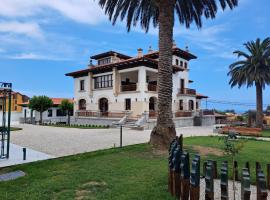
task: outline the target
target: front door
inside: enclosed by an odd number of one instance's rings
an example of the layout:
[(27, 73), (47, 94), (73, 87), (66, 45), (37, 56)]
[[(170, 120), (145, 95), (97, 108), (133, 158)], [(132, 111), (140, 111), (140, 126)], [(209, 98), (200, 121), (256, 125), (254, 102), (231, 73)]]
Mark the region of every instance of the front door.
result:
[(101, 98), (99, 101), (99, 107), (101, 114), (101, 116), (108, 116), (108, 99), (104, 98)]

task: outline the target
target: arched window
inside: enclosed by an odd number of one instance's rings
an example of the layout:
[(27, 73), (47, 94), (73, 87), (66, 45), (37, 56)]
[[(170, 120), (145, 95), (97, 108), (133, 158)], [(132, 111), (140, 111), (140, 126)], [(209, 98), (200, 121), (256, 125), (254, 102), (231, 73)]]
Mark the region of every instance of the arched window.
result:
[(79, 102), (79, 110), (86, 110), (86, 100), (84, 99), (80, 99)]
[(190, 111), (194, 110), (194, 101), (193, 100), (189, 100), (189, 109)]

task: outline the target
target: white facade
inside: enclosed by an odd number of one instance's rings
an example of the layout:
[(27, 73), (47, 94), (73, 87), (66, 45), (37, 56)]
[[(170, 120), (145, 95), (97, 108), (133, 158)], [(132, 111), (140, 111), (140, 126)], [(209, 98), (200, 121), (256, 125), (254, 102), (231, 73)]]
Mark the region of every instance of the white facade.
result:
[[(145, 113), (152, 112), (157, 110), (157, 93), (156, 89), (157, 81), (157, 76), (158, 70), (154, 67), (141, 64), (137, 64), (136, 66), (122, 68), (118, 66), (119, 61), (111, 66), (111, 71), (103, 72), (98, 72), (92, 73), (91, 68), (87, 74), (77, 75), (71, 74), (74, 78), (74, 109), (75, 115), (81, 111), (88, 111), (92, 113), (88, 114), (84, 114), (84, 116), (93, 116), (93, 113), (105, 111), (100, 107), (104, 106), (100, 99), (106, 99), (107, 103), (106, 108), (106, 112), (113, 113), (129, 112), (131, 116), (138, 117)], [(173, 113), (182, 112), (189, 112), (193, 115), (200, 110), (200, 99), (197, 95), (195, 90), (189, 89), (189, 61), (176, 55), (173, 55), (173, 64), (176, 68), (182, 70), (176, 70), (173, 74), (173, 91), (172, 95), (173, 99), (172, 106)], [(97, 80), (94, 79), (99, 76), (112, 75), (112, 83), (111, 87), (100, 88), (96, 88)], [(83, 109), (80, 108), (82, 102), (87, 102)], [(130, 102), (130, 108), (126, 104)], [(85, 83), (82, 91), (82, 84)], [(132, 58), (129, 62), (132, 63)], [(120, 63), (124, 61), (121, 59)], [(177, 115), (180, 117), (181, 113)], [(97, 69), (100, 66), (96, 66)], [(139, 60), (140, 56), (137, 57)]]

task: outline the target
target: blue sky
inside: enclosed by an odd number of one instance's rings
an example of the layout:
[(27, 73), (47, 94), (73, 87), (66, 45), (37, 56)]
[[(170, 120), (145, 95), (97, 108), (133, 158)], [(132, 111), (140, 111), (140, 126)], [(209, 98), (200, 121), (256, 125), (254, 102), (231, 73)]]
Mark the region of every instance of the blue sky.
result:
[[(0, 81), (12, 82), (15, 90), (22, 92), (30, 96), (35, 95), (46, 95), (52, 97), (73, 97), (73, 79), (64, 76), (65, 73), (85, 68), (89, 62), (89, 57), (94, 54), (109, 50), (114, 50), (131, 55), (136, 55), (137, 48), (143, 48), (145, 52), (150, 45), (157, 50), (158, 39), (157, 30), (152, 28), (147, 35), (138, 27), (127, 33), (124, 24), (119, 22), (117, 26), (112, 26), (96, 2), (89, 0), (23, 0), (1, 0), (0, 9)], [(205, 21), (203, 28), (199, 31), (195, 26), (188, 30), (176, 22), (174, 32), (174, 37), (179, 47), (189, 46), (190, 51), (198, 56), (197, 60), (191, 62), (190, 79), (195, 81), (190, 87), (195, 88), (200, 92), (210, 97), (209, 101), (213, 100), (248, 103), (255, 103), (255, 88), (230, 89), (227, 74), (229, 64), (237, 60), (232, 52), (237, 49), (243, 49), (242, 44), (247, 41), (254, 40), (258, 37), (264, 38), (269, 36), (270, 28), (268, 21), (270, 17), (270, 5), (269, 0), (262, 0), (254, 2), (253, 0), (239, 0), (239, 7), (232, 11), (219, 12), (215, 20)], [(214, 107), (222, 109), (231, 108), (238, 110), (246, 110), (253, 107), (219, 104), (215, 104), (208, 102), (208, 108)], [(269, 88), (264, 91), (264, 104), (270, 104)]]

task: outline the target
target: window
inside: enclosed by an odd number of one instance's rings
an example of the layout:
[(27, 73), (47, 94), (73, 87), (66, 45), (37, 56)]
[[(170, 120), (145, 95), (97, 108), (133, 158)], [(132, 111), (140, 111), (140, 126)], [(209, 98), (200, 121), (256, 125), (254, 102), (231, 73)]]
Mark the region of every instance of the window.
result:
[(187, 70), (187, 62), (184, 63), (185, 66), (184, 66)]
[(179, 103), (179, 110), (184, 110), (183, 105), (183, 100), (180, 100)]
[(200, 103), (196, 102), (196, 107), (197, 111), (199, 108), (199, 104)]
[(86, 100), (85, 99), (81, 99), (80, 101), (79, 99), (79, 110), (86, 110)]
[(84, 80), (80, 80), (80, 91), (84, 91), (85, 89), (85, 81)]
[(179, 65), (179, 61), (180, 60), (176, 59), (176, 65)]
[(4, 110), (3, 109), (2, 105), (0, 105), (0, 111)]
[(107, 75), (96, 77), (94, 79), (95, 85), (95, 89), (101, 88), (105, 88), (112, 87), (113, 85), (112, 74), (108, 75)]
[(15, 105), (14, 110), (17, 111), (17, 106), (16, 107)]
[(125, 99), (125, 110), (131, 110), (131, 99)]
[(180, 61), (180, 65), (182, 68), (183, 64), (183, 61)]
[(50, 110), (52, 109), (48, 110), (48, 117), (52, 117), (52, 110)]
[(190, 111), (194, 110), (194, 101), (193, 100), (189, 100), (189, 109)]
[(98, 65), (103, 65), (111, 63), (111, 57), (107, 57), (109, 58), (106, 58), (98, 60)]
[(65, 112), (61, 109), (57, 109), (56, 117), (57, 115), (57, 117), (61, 117), (66, 116)]

